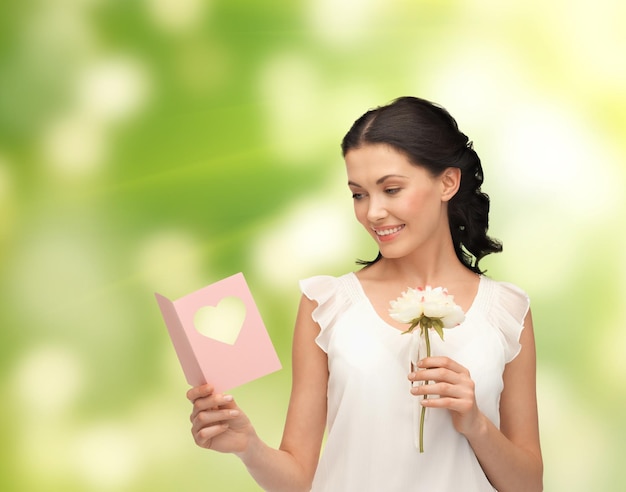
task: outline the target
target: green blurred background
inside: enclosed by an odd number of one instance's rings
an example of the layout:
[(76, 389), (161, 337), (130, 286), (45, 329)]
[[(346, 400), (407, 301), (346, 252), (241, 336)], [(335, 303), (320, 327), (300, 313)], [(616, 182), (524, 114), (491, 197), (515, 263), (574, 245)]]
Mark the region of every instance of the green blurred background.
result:
[(626, 140), (626, 3), (616, 1), (298, 0), (6, 0), (0, 3), (0, 150), (1, 428), (0, 489), (14, 491), (258, 491), (238, 459), (195, 448), (189, 430), (187, 388), (154, 298), (155, 291), (174, 299), (235, 272), (244, 271), (285, 369), (233, 391), (270, 445), (279, 444), (290, 387), (290, 343), (298, 297), (297, 280), (313, 274), (339, 274), (354, 268), (354, 258), (374, 255), (373, 247), (354, 219), (338, 143), (354, 119), (368, 108), (409, 93), (437, 101), (451, 110), (483, 159), (486, 177), (484, 188), (492, 197), (491, 233), (504, 242), (505, 252), (485, 260), (490, 276), (519, 284), (531, 294), (538, 347), (538, 385), (546, 491), (616, 491), (624, 489), (626, 348), (625, 168)]

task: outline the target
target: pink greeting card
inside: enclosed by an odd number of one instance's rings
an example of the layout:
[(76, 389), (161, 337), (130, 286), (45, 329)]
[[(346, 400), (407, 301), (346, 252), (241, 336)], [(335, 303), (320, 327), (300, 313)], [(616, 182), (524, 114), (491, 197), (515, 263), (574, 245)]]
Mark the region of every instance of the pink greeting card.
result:
[(193, 387), (209, 382), (214, 386), (216, 392), (223, 392), (281, 369), (281, 365), (242, 272), (198, 290), (175, 301), (171, 301), (156, 292), (156, 298), (187, 381)]

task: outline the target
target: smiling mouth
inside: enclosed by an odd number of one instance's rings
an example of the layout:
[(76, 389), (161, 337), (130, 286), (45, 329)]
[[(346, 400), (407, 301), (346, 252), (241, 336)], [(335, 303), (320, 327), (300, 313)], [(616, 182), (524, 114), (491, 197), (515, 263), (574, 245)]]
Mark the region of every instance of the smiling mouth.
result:
[(392, 234), (396, 233), (403, 229), (406, 226), (403, 225), (399, 226), (387, 229), (374, 229), (374, 233), (375, 232), (377, 236), (388, 236)]

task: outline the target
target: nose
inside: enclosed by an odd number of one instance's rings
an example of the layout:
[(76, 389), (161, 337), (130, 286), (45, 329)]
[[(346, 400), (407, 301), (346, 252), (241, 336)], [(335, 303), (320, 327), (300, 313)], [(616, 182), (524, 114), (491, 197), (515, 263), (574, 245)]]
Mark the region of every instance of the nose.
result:
[(386, 217), (388, 213), (385, 206), (384, 202), (385, 201), (378, 197), (370, 196), (367, 213), (367, 218), (371, 223), (375, 223)]

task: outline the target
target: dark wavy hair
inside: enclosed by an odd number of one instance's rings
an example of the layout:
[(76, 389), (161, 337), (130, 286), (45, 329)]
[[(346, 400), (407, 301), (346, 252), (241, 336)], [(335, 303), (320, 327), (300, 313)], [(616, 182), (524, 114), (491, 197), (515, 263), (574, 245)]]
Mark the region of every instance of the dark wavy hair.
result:
[[(482, 273), (477, 263), (488, 254), (502, 251), (502, 243), (487, 236), (490, 201), (488, 195), (480, 190), (484, 178), (481, 162), (467, 136), (459, 130), (456, 120), (442, 107), (429, 101), (414, 97), (401, 97), (388, 104), (368, 111), (356, 120), (343, 139), (341, 146), (344, 158), (349, 151), (367, 144), (385, 144), (406, 155), (412, 164), (425, 168), (434, 176), (440, 176), (447, 168), (454, 167), (461, 169), (461, 180), (459, 189), (448, 205), (448, 216), (455, 252), (460, 261), (473, 272)], [(380, 251), (373, 261), (357, 260), (358, 264), (369, 266), (382, 258)]]

